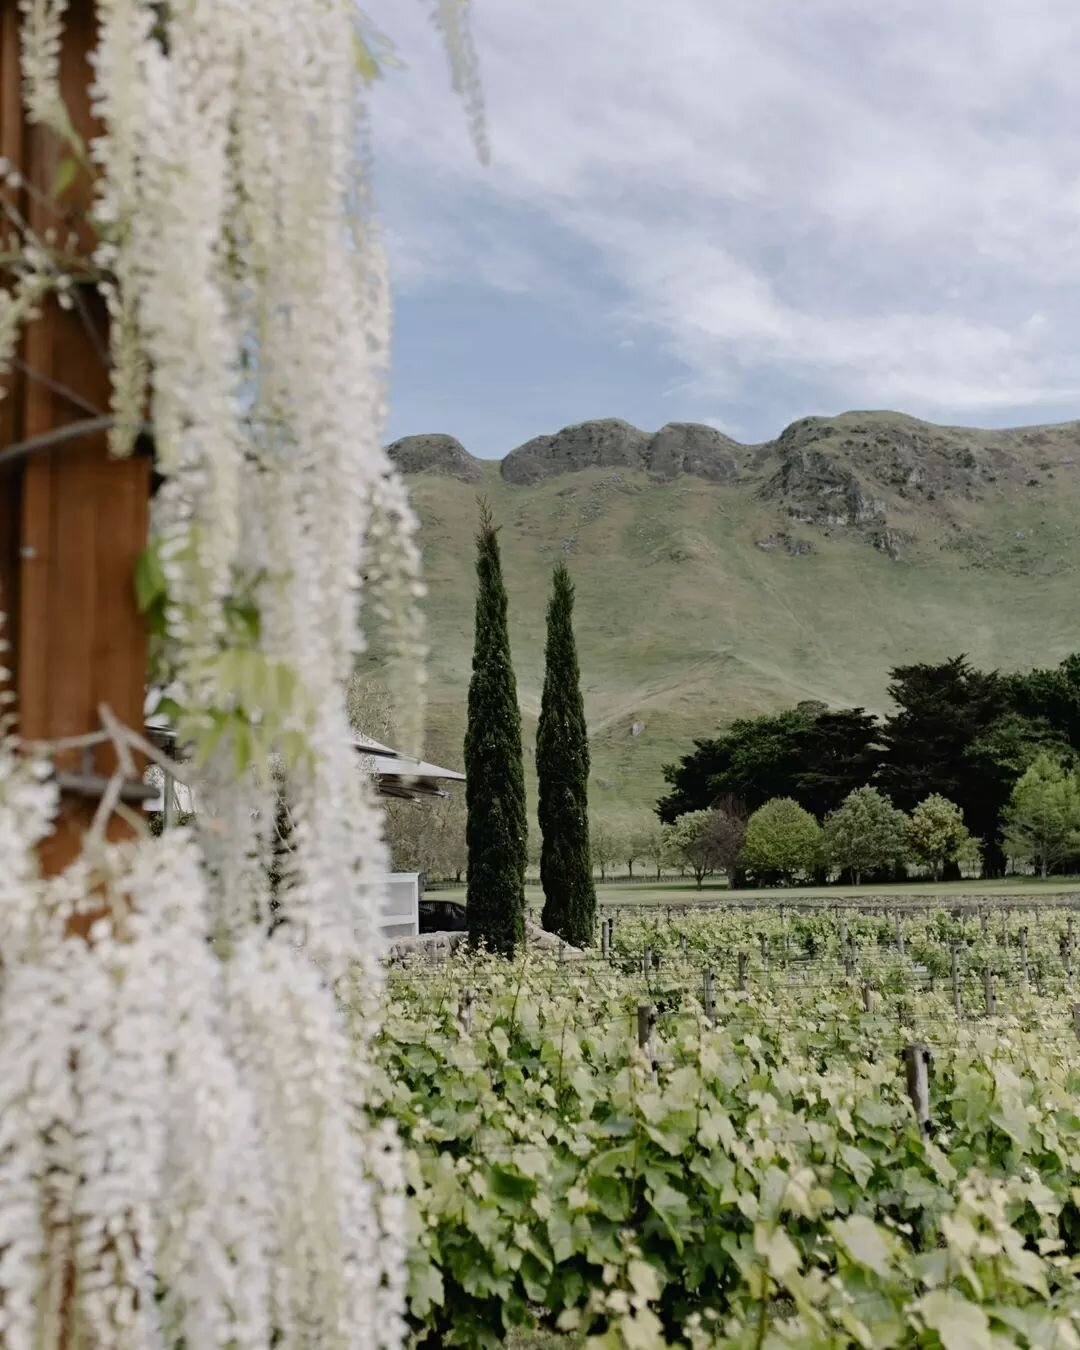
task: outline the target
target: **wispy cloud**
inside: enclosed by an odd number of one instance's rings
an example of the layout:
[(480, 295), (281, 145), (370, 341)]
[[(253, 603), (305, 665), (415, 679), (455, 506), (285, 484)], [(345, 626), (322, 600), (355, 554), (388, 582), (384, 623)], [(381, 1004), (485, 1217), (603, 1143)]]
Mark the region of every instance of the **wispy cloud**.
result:
[(794, 382), (822, 407), (891, 405), (932, 416), (976, 418), (1014, 409), (1031, 415), (1080, 401), (1080, 89), (1080, 8), (1071, 0), (897, 0), (885, 7), (858, 0), (587, 0), (474, 0), (495, 163), (483, 170), (471, 156), (464, 124), (450, 104), (438, 46), (413, 5), (367, 3), (398, 41), (408, 71), (387, 81), (375, 104), (382, 182), (399, 285), (411, 292), (451, 279), (573, 304), (602, 304), (616, 341), (651, 342), (686, 369), (686, 388), (711, 407), (753, 399), (762, 388)]

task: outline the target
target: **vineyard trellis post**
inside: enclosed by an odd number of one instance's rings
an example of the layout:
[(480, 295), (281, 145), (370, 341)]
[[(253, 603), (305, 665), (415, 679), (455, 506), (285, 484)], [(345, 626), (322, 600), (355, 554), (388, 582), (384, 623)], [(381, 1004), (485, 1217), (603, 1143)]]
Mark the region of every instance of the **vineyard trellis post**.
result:
[(714, 989), (714, 979), (712, 970), (707, 968), (703, 972), (703, 1007), (706, 1018), (711, 1023), (715, 1021), (715, 1015), (716, 1011)]
[(854, 977), (856, 968), (854, 953), (852, 948), (849, 946), (844, 949), (843, 958), (843, 963), (845, 978), (850, 979)]
[(472, 1026), (472, 1016), (474, 996), (471, 988), (467, 987), (463, 990), (458, 1012), (458, 1020), (463, 1031), (467, 1034), (471, 1032)]
[(928, 1136), (931, 1130), (929, 1104), (929, 1068), (932, 1058), (930, 1048), (922, 1043), (908, 1043), (903, 1049), (907, 1089), (921, 1133)]
[(985, 1011), (986, 1016), (991, 1017), (996, 1014), (996, 997), (994, 988), (992, 967), (988, 963), (983, 970), (983, 976)]
[[(108, 453), (110, 374), (105, 305), (92, 281), (73, 284), (71, 308), (63, 309), (52, 296), (42, 302), (40, 317), (26, 326), (0, 401), (0, 609), (5, 613), (6, 660), (22, 740), (49, 744), (101, 731), (102, 704), (125, 726), (142, 728), (147, 667), (147, 636), (135, 599), (134, 568), (147, 540), (152, 465), (146, 452), (119, 460)], [(74, 232), (82, 255), (92, 253), (93, 182), (88, 170), (63, 171), (68, 153), (51, 130), (27, 120), (22, 106), (19, 47), (20, 8), (16, 0), (0, 0), (0, 152), (14, 171), (0, 187), (4, 214), (23, 219), (36, 237), (54, 229)], [(51, 756), (61, 789), (61, 802), (50, 833), (38, 847), (44, 873), (61, 872), (79, 855), (107, 781), (118, 769), (117, 749), (108, 740), (87, 750), (59, 749)], [(99, 130), (91, 109), (89, 56), (97, 38), (94, 0), (71, 0), (59, 52), (59, 84), (73, 128), (87, 145)], [(129, 838), (132, 827), (114, 812), (104, 826), (107, 839)], [(128, 775), (121, 798), (138, 803), (145, 790)], [(86, 934), (96, 915), (86, 912), (72, 920), (72, 930)]]
[(962, 1008), (959, 963), (959, 946), (954, 943), (951, 948), (950, 959), (950, 971), (953, 1001), (955, 1014), (958, 1019), (962, 1017)]
[(656, 1019), (654, 1006), (650, 1004), (638, 1004), (637, 1009), (637, 1032), (638, 1046), (644, 1053), (648, 1061), (651, 1074), (655, 1082), (657, 1077), (655, 1059), (655, 1050), (653, 1042), (653, 1035)]

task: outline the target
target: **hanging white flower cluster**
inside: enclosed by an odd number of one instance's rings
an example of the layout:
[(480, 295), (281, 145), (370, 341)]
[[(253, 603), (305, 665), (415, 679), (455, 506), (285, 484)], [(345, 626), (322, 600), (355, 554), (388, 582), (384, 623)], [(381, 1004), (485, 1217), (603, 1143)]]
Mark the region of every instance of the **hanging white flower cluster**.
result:
[[(387, 860), (379, 810), (353, 751), (344, 694), (361, 645), (360, 599), (398, 636), (399, 669), (421, 686), (423, 657), (416, 617), (419, 563), (408, 500), (380, 444), (389, 303), (380, 247), (369, 215), (362, 108), (366, 62), (351, 0), (98, 0), (92, 96), (104, 132), (86, 151), (97, 175), (98, 272), (111, 319), (113, 452), (125, 454), (148, 425), (163, 483), (155, 502), (156, 553), (163, 578), (165, 633), (183, 732), (203, 748), (197, 828), (89, 851), (58, 879), (38, 876), (32, 851), (51, 819), (51, 787), (3, 740), (0, 753), (0, 1340), (3, 1350), (215, 1350), (320, 1350), (401, 1345), (405, 1220), (394, 1131), (368, 1122), (367, 1056), (381, 982), (379, 919)], [(20, 0), (26, 113), (59, 136), (72, 135), (56, 79), (67, 0)], [(21, 287), (0, 311), (1, 368), (15, 329), (55, 280), (49, 264), (36, 265), (30, 244)], [(462, 0), (437, 6), (475, 128), (481, 123)], [(272, 893), (275, 785), (264, 765), (282, 751), (289, 765), (290, 852)], [(94, 915), (89, 942), (70, 921), (80, 912)]]

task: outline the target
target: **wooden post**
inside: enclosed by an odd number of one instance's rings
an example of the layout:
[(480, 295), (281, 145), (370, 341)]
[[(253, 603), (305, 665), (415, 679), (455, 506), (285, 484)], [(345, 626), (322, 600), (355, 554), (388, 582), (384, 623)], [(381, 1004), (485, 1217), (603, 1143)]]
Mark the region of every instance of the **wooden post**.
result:
[(839, 915), (839, 939), (841, 950), (842, 951), (846, 948), (848, 940), (848, 927), (846, 914), (841, 911)]
[(1020, 927), (1019, 936), (1022, 974), (1025, 984), (1030, 984), (1030, 977), (1027, 946), (1027, 938), (1028, 930), (1026, 925)]
[(896, 946), (898, 951), (902, 956), (905, 952), (905, 943), (903, 926), (901, 917), (898, 912), (895, 917), (895, 930)]
[(863, 1008), (866, 1013), (871, 1013), (873, 1010), (873, 991), (870, 983), (864, 982), (861, 988)]
[(703, 974), (703, 1007), (706, 1018), (711, 1022), (715, 1021), (714, 977), (711, 969), (704, 969)]
[(747, 970), (748, 962), (746, 952), (740, 952), (738, 955), (738, 991), (745, 992), (747, 988)]
[(1072, 1006), (1072, 1017), (1074, 1033), (1080, 1041), (1080, 1003), (1074, 1003)]
[(996, 997), (994, 992), (992, 968), (988, 965), (984, 968), (983, 975), (985, 1010), (986, 1016), (993, 1016), (996, 1012)]
[(907, 1089), (921, 1133), (927, 1137), (930, 1133), (929, 1088), (929, 1068), (932, 1056), (928, 1046), (921, 1043), (908, 1043), (903, 1049)]
[(646, 945), (642, 954), (642, 972), (647, 979), (652, 968), (652, 952), (650, 947)]
[[(5, 631), (20, 734), (25, 740), (52, 741), (100, 730), (99, 705), (106, 704), (123, 724), (142, 729), (147, 661), (146, 631), (136, 608), (133, 577), (136, 560), (147, 544), (150, 473), (149, 458), (111, 459), (103, 430), (10, 460), (0, 467), (0, 608), (7, 616)], [(22, 335), (14, 371), (3, 380), (5, 397), (0, 402), (0, 451), (110, 410), (106, 312), (94, 288), (79, 285), (74, 308), (64, 311), (51, 299)], [(51, 131), (26, 123), (20, 103), (19, 12), (15, 0), (0, 2), (0, 152), (37, 191), (0, 187), (36, 233), (76, 231), (85, 254), (92, 250), (93, 185), (82, 169), (56, 199), (55, 213), (48, 205), (59, 164), (68, 154)], [(73, 126), (87, 144), (100, 130), (90, 112), (88, 56), (96, 41), (96, 7), (92, 0), (71, 0), (60, 55), (60, 86)], [(78, 855), (99, 800), (65, 792), (51, 833), (38, 848), (44, 873), (62, 872)], [(117, 766), (114, 750), (109, 744), (93, 750), (88, 767), (93, 776), (110, 776)], [(53, 757), (58, 774), (84, 768), (75, 751)], [(111, 840), (130, 836), (131, 828), (115, 815), (105, 831)], [(87, 912), (72, 921), (72, 931), (86, 933), (97, 914)]]
[(959, 968), (959, 949), (955, 943), (951, 950), (950, 964), (951, 981), (955, 1016), (959, 1019), (962, 1015), (961, 990)]
[(458, 1016), (459, 1023), (463, 1031), (467, 1034), (471, 1032), (472, 1028), (473, 992), (471, 988), (466, 987), (462, 993), (461, 1001), (459, 1005)]
[(845, 977), (849, 979), (854, 977), (856, 967), (854, 954), (851, 948), (847, 947), (844, 952), (844, 969)]
[(654, 1081), (656, 1077), (655, 1049), (653, 1043), (653, 1032), (655, 1025), (655, 1007), (650, 1004), (638, 1004), (637, 1009), (637, 1024), (638, 1046), (646, 1055)]
[(764, 972), (768, 974), (770, 965), (770, 947), (768, 935), (762, 934), (760, 937), (760, 948)]
[(605, 919), (601, 919), (600, 926), (601, 952), (602, 958), (608, 958), (610, 954), (608, 921)]
[(176, 780), (172, 774), (166, 771), (163, 774), (163, 829), (169, 829), (175, 825), (176, 813)]

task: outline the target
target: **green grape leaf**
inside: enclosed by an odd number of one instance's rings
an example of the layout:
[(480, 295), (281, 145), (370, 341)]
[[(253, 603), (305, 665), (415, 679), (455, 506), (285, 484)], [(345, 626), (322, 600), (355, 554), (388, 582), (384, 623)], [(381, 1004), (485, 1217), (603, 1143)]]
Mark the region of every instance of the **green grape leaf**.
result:
[(934, 1291), (922, 1297), (916, 1306), (927, 1326), (938, 1334), (945, 1350), (985, 1350), (992, 1344), (989, 1321), (985, 1312), (978, 1306), (969, 1302), (953, 1290), (946, 1289)]

